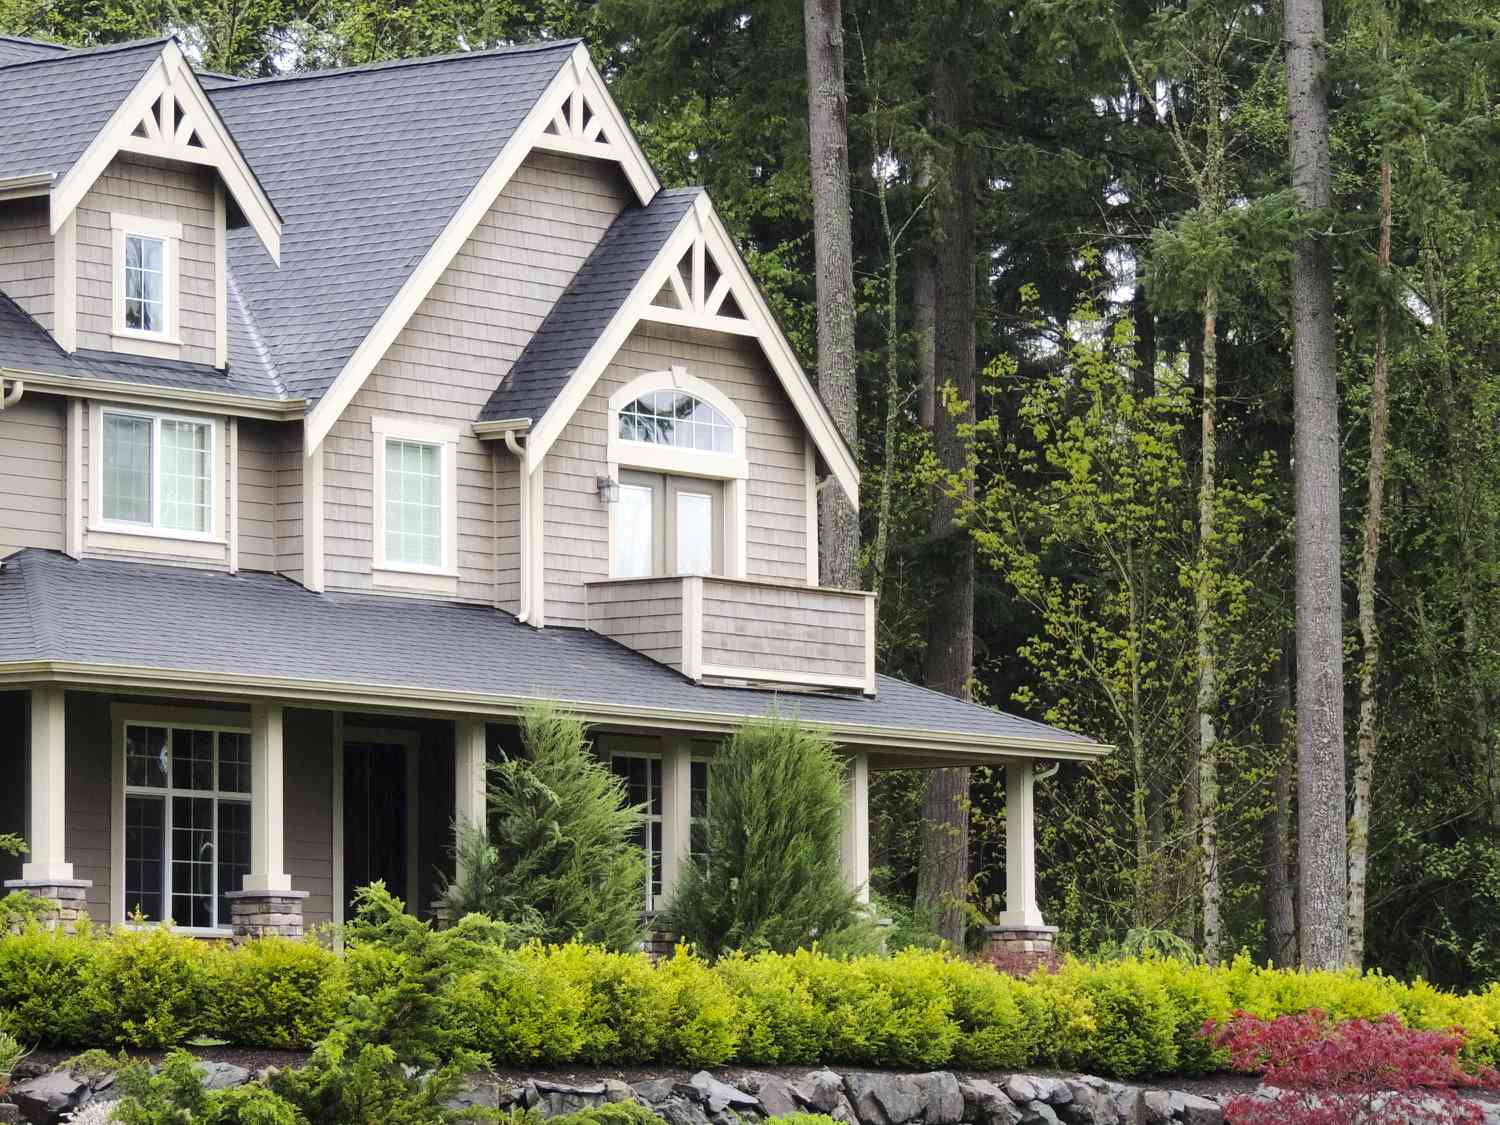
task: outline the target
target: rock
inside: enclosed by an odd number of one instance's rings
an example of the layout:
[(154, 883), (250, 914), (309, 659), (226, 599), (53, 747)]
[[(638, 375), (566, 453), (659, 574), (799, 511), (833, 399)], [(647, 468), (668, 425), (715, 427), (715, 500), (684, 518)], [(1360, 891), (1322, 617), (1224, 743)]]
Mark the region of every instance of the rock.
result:
[(11, 1099), (18, 1107), (23, 1118), (34, 1125), (52, 1125), (63, 1113), (78, 1108), (92, 1093), (87, 1083), (64, 1071), (53, 1071), (12, 1086)]
[(9, 1102), (0, 1103), (0, 1125), (10, 1125), (21, 1121), (20, 1112), (19, 1107)]
[(1145, 1125), (1145, 1110), (1144, 1093), (1139, 1087), (1119, 1086), (1112, 1090), (1111, 1103), (1118, 1125)]
[(242, 1085), (250, 1080), (251, 1073), (248, 1069), (231, 1063), (203, 1060), (198, 1060), (197, 1067), (203, 1074), (203, 1087), (208, 1090), (220, 1090)]
[(505, 1110), (515, 1107), (524, 1107), (526, 1091), (523, 1086), (510, 1085), (499, 1087), (497, 1095), (497, 1109)]
[(584, 1085), (571, 1085), (540, 1079), (532, 1079), (527, 1082), (524, 1101), (527, 1106), (538, 1108), (547, 1117), (562, 1115), (597, 1106), (606, 1102), (608, 1092), (603, 1082)]
[(1072, 1093), (1066, 1081), (1042, 1076), (1027, 1076), (1037, 1091), (1036, 1100), (1041, 1100), (1054, 1107), (1065, 1105), (1072, 1101)]
[(1040, 1091), (1033, 1077), (1024, 1075), (1011, 1075), (1005, 1080), (1004, 1089), (1009, 1098), (1018, 1105), (1023, 1105), (1040, 1099)]
[(456, 1109), (470, 1109), (475, 1108), (498, 1109), (500, 1104), (500, 1082), (496, 1076), (483, 1073), (465, 1075), (463, 1086), (454, 1096), (444, 1103), (447, 1108)]
[[(919, 1076), (881, 1073), (850, 1073), (845, 1076), (845, 1084), (857, 1118), (864, 1125), (898, 1125), (923, 1120), (927, 1109), (925, 1092)], [(954, 1091), (960, 1101), (959, 1112), (961, 1117), (961, 1096), (954, 1081)]]
[(1167, 1125), (1172, 1119), (1172, 1108), (1170, 1094), (1164, 1090), (1145, 1090), (1143, 1094), (1143, 1104), (1145, 1125)]
[(1033, 1100), (1023, 1105), (1020, 1120), (1020, 1125), (1060, 1125), (1060, 1121), (1054, 1110), (1044, 1102), (1039, 1100)]
[(664, 1102), (673, 1096), (676, 1083), (673, 1079), (664, 1078), (647, 1080), (636, 1083), (632, 1086), (635, 1096), (645, 1104), (654, 1105)]
[(763, 1113), (761, 1103), (757, 1097), (716, 1079), (708, 1071), (700, 1071), (691, 1076), (690, 1083), (710, 1115), (716, 1115), (728, 1109)]
[(926, 1125), (959, 1125), (964, 1116), (964, 1098), (957, 1078), (950, 1072), (940, 1071), (915, 1076), (919, 1098), (926, 1106), (924, 1120)]
[(1072, 1100), (1060, 1108), (1060, 1117), (1071, 1125), (1118, 1125), (1107, 1092), (1083, 1081), (1069, 1079), (1067, 1083)]
[(843, 1079), (831, 1070), (825, 1069), (809, 1073), (798, 1082), (792, 1084), (793, 1094), (812, 1111), (832, 1115), (842, 1102), (847, 1101)]
[(711, 1125), (710, 1119), (696, 1102), (684, 1097), (675, 1095), (652, 1107), (670, 1125)]
[(1172, 1091), (1170, 1097), (1172, 1116), (1186, 1125), (1223, 1125), (1223, 1113), (1221, 1108), (1215, 1101), (1183, 1091)]
[(759, 1073), (753, 1073), (746, 1076), (742, 1081), (747, 1090), (757, 1097), (766, 1114), (771, 1117), (779, 1117), (799, 1112), (802, 1107), (790, 1083), (777, 1076)]
[(984, 1079), (969, 1079), (960, 1083), (965, 1105), (965, 1120), (973, 1122), (977, 1125), (1019, 1125), (1021, 1112), (1000, 1087)]
[(603, 1082), (606, 1100), (611, 1103), (618, 1103), (635, 1101), (635, 1093), (629, 1084), (617, 1079), (607, 1078)]

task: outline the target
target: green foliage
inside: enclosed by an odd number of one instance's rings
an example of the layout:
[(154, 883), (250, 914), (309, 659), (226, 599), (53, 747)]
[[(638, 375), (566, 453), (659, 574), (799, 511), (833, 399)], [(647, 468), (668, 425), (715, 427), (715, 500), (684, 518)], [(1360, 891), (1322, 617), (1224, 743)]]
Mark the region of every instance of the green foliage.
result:
[(1142, 927), (1132, 927), (1121, 944), (1121, 954), (1128, 958), (1155, 957), (1173, 958), (1189, 962), (1196, 961), (1196, 954), (1189, 943), (1174, 931)]
[(312, 942), (269, 937), (246, 942), (241, 948), (220, 951), (208, 961), (209, 1026), (218, 1029), (241, 1028), (238, 1039), (243, 1045), (273, 1048), (299, 1048), (320, 1039), (330, 1028), (336, 1013), (344, 1006), (346, 987), (342, 961), (335, 953)]
[(112, 1046), (161, 1047), (177, 1045), (205, 1026), (210, 1010), (208, 963), (212, 952), (205, 944), (164, 927), (136, 931), (124, 930), (99, 943), (81, 994), (96, 1041)]
[(147, 1063), (132, 1063), (119, 1070), (118, 1082), (123, 1096), (112, 1117), (122, 1125), (166, 1125), (179, 1122), (206, 1125), (306, 1125), (306, 1121), (292, 1105), (259, 1083), (218, 1091), (206, 1091), (202, 1084), (203, 1073), (190, 1053), (177, 1049), (168, 1054), (158, 1072), (153, 1074)]
[(1074, 992), (1088, 1002), (1094, 1030), (1075, 1057), (1060, 1059), (1067, 1067), (1124, 1078), (1174, 1072), (1179, 1060), (1172, 1004), (1155, 965), (1149, 962), (1122, 962), (1093, 968), (1073, 961), (1058, 974), (1057, 987)]
[(104, 942), (95, 938), (89, 929), (73, 936), (33, 925), (17, 933), (0, 936), (0, 1012), (5, 1013), (5, 1028), (26, 1043), (45, 1045), (78, 1045), (100, 1041), (100, 1028), (92, 1021), (84, 993), (85, 983), (92, 980), (97, 959)]
[(499, 1116), (500, 1125), (538, 1125), (558, 1123), (562, 1125), (661, 1125), (663, 1119), (641, 1104), (634, 1102), (605, 1103), (606, 1104), (552, 1117), (544, 1117), (538, 1109), (514, 1108)]
[(840, 843), (844, 812), (841, 765), (827, 737), (790, 719), (775, 717), (745, 723), (709, 764), (708, 855), (706, 863), (689, 865), (667, 914), (665, 924), (712, 957), (735, 949), (790, 951), (819, 940), (830, 941), (861, 927), (860, 905), (843, 880), (840, 862)]
[(460, 835), (461, 878), (447, 887), (446, 898), (457, 913), (477, 912), (500, 919), (548, 941), (563, 942), (575, 939), (622, 950), (634, 947), (642, 937), (640, 897), (647, 870), (640, 839), (640, 810), (627, 805), (624, 786), (590, 750), (582, 721), (551, 706), (535, 705), (522, 716), (522, 736), (528, 755), (491, 765), (487, 831), (469, 825)]

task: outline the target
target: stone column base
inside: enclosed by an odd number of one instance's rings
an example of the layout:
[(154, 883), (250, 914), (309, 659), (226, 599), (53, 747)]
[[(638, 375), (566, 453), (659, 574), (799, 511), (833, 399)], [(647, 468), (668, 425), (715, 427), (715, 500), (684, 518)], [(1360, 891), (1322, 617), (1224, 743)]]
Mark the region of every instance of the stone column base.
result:
[(1015, 926), (999, 925), (986, 927), (985, 959), (1007, 972), (1028, 973), (1040, 966), (1051, 966), (1056, 962), (1055, 943), (1057, 928), (1048, 926)]
[(91, 880), (34, 880), (19, 879), (5, 881), (4, 886), (9, 890), (22, 890), (43, 903), (43, 912), (40, 918), (42, 925), (49, 929), (60, 928), (69, 933), (76, 931), (78, 923), (87, 917), (84, 901), (86, 892), (92, 885)]
[(641, 945), (641, 949), (655, 962), (668, 959), (673, 955), (679, 936), (676, 932), (672, 931), (656, 929), (649, 929)]
[(230, 903), (233, 933), (236, 939), (276, 936), (299, 938), (304, 935), (303, 905), (310, 892), (292, 890), (278, 891), (242, 891), (226, 893)]

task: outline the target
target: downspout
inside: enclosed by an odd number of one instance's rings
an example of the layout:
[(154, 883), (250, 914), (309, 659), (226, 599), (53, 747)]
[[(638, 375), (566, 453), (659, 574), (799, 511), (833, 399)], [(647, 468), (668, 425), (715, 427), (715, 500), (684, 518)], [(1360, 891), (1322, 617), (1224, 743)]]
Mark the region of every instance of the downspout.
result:
[(517, 621), (528, 624), (532, 613), (532, 554), (530, 512), (530, 486), (525, 447), (517, 440), (515, 431), (507, 429), (503, 435), (505, 446), (517, 458), (518, 470), (518, 505), (520, 552), (519, 601)]
[(10, 380), (10, 390), (5, 390), (5, 380), (0, 377), (0, 411), (19, 402), (23, 396), (25, 387), (24, 381), (18, 378)]
[(1041, 781), (1049, 779), (1058, 773), (1061, 767), (1061, 762), (1055, 760), (1051, 765), (1045, 768), (1034, 771), (1034, 781)]

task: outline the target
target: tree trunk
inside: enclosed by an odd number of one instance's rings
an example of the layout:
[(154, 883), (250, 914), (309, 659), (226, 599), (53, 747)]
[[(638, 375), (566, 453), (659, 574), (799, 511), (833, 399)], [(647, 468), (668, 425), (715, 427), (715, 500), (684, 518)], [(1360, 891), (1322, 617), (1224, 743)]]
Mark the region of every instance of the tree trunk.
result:
[[(973, 419), (975, 391), (976, 239), (976, 180), (972, 155), (961, 133), (968, 116), (969, 76), (951, 56), (939, 60), (935, 77), (934, 130), (947, 146), (942, 156), (947, 166), (942, 199), (934, 209), (934, 240), (938, 258), (934, 352), (934, 381), (939, 396), (934, 419), (934, 450), (947, 479), (935, 494), (931, 522), (932, 592), (926, 636), (925, 679), (927, 686), (958, 698), (968, 698), (974, 646), (973, 615), (976, 559), (968, 531), (956, 518), (965, 495), (972, 497), (973, 483), (967, 472), (967, 443), (958, 430)], [(958, 948), (963, 948), (963, 903), (967, 893), (968, 768), (955, 767), (932, 771), (925, 796), (918, 901), (941, 914), (940, 934)], [(949, 410), (940, 399), (947, 388), (964, 404), (958, 411)], [(957, 856), (951, 851), (958, 842), (965, 846)]]
[[(814, 224), (818, 352), (818, 390), (850, 448), (857, 448), (856, 363), (849, 164), (842, 14), (840, 0), (804, 0), (811, 172)], [(820, 582), (826, 586), (858, 588), (859, 523), (856, 509), (838, 488), (826, 488), (820, 495), (819, 532)]]
[(1137, 376), (1140, 393), (1145, 398), (1156, 393), (1156, 375), (1157, 349), (1155, 315), (1150, 302), (1144, 279), (1141, 274), (1145, 267), (1138, 254), (1131, 306), (1134, 334), (1134, 350), (1137, 363)]
[(1262, 826), (1265, 878), (1263, 903), (1265, 922), (1267, 959), (1279, 967), (1293, 966), (1297, 960), (1297, 933), (1290, 833), (1292, 818), (1294, 732), (1291, 677), (1288, 658), (1283, 654), (1273, 668), (1276, 717), (1268, 733), (1268, 743), (1273, 754), (1274, 768), (1271, 781), (1271, 801)]
[[(1377, 313), (1370, 413), (1370, 448), (1363, 546), (1358, 577), (1358, 612), (1362, 646), (1359, 725), (1351, 811), (1349, 821), (1349, 875), (1347, 921), (1349, 964), (1356, 969), (1363, 968), (1365, 943), (1365, 914), (1372, 788), (1378, 745), (1378, 707), (1376, 691), (1380, 656), (1380, 641), (1375, 602), (1382, 521), (1388, 413), (1387, 311), (1383, 298)], [(1392, 216), (1391, 167), (1388, 159), (1383, 157), (1380, 168), (1380, 204), (1378, 260), (1382, 278), (1389, 269)]]
[(1211, 284), (1204, 293), (1202, 327), (1203, 340), (1199, 514), (1198, 576), (1196, 581), (1199, 751), (1198, 764), (1202, 946), (1206, 962), (1216, 964), (1222, 935), (1217, 813), (1218, 797), (1217, 745), (1218, 672), (1214, 632), (1216, 547), (1216, 500), (1217, 290)]
[[(1313, 231), (1296, 240), (1291, 275), (1293, 338), (1296, 634), (1296, 676), (1300, 955), (1303, 967), (1338, 970), (1347, 963), (1347, 886), (1340, 548), (1339, 441), (1336, 352), (1331, 254), (1324, 235)], [(1285, 12), (1291, 180), (1297, 206), (1305, 213), (1325, 214), (1331, 205), (1325, 34), (1322, 0), (1287, 0)]]
[[(936, 424), (935, 336), (937, 309), (937, 265), (933, 247), (919, 243), (913, 256), (912, 307), (915, 360), (918, 380), (917, 410), (919, 425), (931, 432)], [(924, 198), (932, 189), (931, 155), (924, 153), (918, 159), (915, 176), (917, 198)]]

